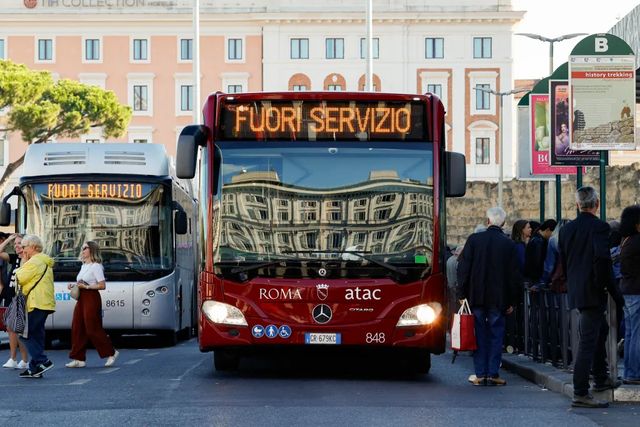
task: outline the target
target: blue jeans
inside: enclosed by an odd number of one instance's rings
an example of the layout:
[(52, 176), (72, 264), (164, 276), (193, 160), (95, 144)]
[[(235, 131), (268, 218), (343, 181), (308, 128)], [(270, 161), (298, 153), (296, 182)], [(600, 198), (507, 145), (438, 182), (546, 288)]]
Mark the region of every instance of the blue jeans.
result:
[(625, 327), (624, 356), (624, 379), (629, 380), (640, 380), (640, 295), (624, 295), (625, 303), (624, 311)]
[(28, 338), (20, 338), (27, 348), (30, 358), (29, 369), (33, 371), (38, 365), (47, 361), (48, 359), (44, 352), (45, 344), (45, 323), (50, 311), (47, 311), (38, 309), (34, 309), (28, 313)]
[(473, 356), (475, 373), (477, 377), (498, 377), (501, 361), (503, 342), (505, 331), (505, 317), (501, 310), (496, 309), (476, 308), (472, 309), (475, 319), (475, 332), (478, 347)]

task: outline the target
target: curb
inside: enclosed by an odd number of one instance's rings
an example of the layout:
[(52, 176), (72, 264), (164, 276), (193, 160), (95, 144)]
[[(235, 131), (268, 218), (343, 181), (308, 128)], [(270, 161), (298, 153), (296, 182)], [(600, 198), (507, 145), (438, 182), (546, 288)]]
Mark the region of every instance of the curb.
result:
[[(551, 391), (563, 394), (572, 399), (573, 397), (573, 378), (572, 373), (549, 365), (536, 362), (523, 355), (519, 355), (503, 354), (502, 361), (503, 368), (520, 376), (527, 380)], [(594, 396), (598, 399), (619, 402), (640, 402), (640, 386), (622, 385), (613, 391), (609, 390), (602, 392), (593, 392)]]

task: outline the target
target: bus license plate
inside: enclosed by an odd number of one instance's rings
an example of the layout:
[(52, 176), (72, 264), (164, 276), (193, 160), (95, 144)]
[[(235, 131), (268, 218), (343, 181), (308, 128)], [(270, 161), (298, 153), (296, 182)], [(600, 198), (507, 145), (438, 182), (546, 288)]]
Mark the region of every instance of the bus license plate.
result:
[(341, 333), (305, 333), (305, 344), (335, 345), (341, 344)]

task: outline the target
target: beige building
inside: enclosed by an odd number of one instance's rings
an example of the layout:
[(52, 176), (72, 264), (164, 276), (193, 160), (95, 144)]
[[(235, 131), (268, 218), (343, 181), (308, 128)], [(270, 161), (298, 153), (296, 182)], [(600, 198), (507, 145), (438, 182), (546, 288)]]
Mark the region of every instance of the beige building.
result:
[[(122, 102), (132, 106), (133, 118), (121, 142), (165, 144), (170, 155), (175, 155), (177, 137), (182, 127), (192, 122), (194, 105), (193, 82), (193, 33), (191, 0), (3, 0), (0, 12), (0, 58), (10, 59), (36, 69), (50, 70), (55, 78), (69, 78), (113, 90)], [(513, 10), (510, 0), (374, 0), (374, 34), (373, 45), (375, 90), (404, 93), (436, 93), (443, 101), (447, 110), (446, 129), (449, 149), (467, 154), (468, 179), (497, 180), (499, 163), (499, 106), (495, 97), (481, 89), (508, 90), (513, 88), (511, 43), (514, 25), (522, 19), (524, 12)], [(326, 0), (322, 2), (304, 2), (288, 0), (201, 0), (201, 101), (210, 93), (219, 90), (227, 92), (301, 90), (363, 90), (365, 68), (365, 2), (354, 0)], [(2, 167), (21, 156), (26, 148), (19, 135), (3, 135)], [(506, 96), (504, 115), (505, 141), (510, 141), (514, 131), (513, 100)], [(505, 178), (514, 176), (515, 144), (507, 143), (504, 152)], [(97, 129), (81, 139), (87, 142), (104, 142)]]

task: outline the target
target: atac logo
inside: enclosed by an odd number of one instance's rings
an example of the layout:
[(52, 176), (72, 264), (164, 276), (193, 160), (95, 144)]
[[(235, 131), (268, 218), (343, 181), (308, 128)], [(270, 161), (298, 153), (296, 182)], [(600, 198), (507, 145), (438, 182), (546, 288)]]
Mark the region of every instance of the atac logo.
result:
[(328, 284), (317, 284), (316, 287), (316, 291), (318, 299), (322, 301), (326, 300), (328, 296), (328, 292), (329, 286)]
[(38, 2), (38, 0), (24, 0), (23, 2), (26, 8), (32, 9), (36, 7)]

